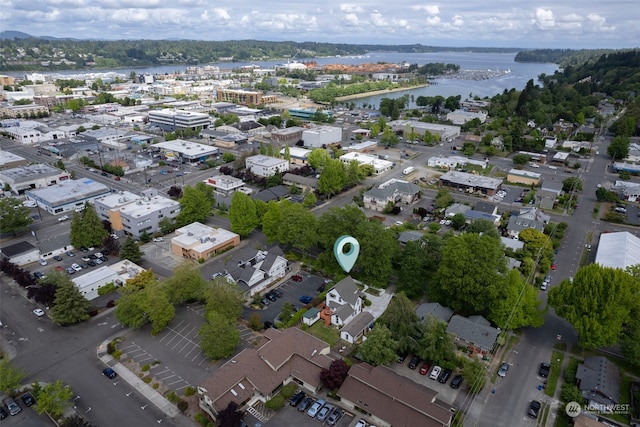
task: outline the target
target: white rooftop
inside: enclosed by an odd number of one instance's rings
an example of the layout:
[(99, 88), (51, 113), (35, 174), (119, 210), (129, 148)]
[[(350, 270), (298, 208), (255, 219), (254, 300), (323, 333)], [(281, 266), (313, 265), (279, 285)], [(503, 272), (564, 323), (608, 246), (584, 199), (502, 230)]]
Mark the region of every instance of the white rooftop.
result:
[(205, 252), (210, 248), (218, 246), (222, 243), (233, 239), (238, 235), (230, 231), (220, 228), (213, 228), (198, 222), (195, 222), (176, 230), (176, 236), (171, 241), (183, 247), (192, 249), (198, 252)]
[(104, 266), (87, 272), (83, 274), (72, 279), (73, 283), (81, 290), (84, 288), (93, 284), (96, 282), (106, 280), (115, 280), (119, 278), (117, 273), (112, 269), (108, 266)]
[(110, 193), (110, 189), (106, 186), (89, 178), (75, 180), (65, 180), (55, 185), (46, 187), (40, 189), (27, 191), (26, 194), (31, 198), (43, 200), (53, 206), (60, 206), (92, 197), (96, 197), (105, 194)]
[(137, 218), (148, 215), (163, 208), (175, 206), (175, 207), (179, 207), (179, 202), (163, 196), (157, 195), (152, 197), (146, 197), (132, 202), (120, 208), (121, 213), (129, 217), (133, 217)]
[(509, 170), (509, 174), (521, 176), (535, 179), (539, 179), (541, 178), (541, 174), (534, 172), (526, 170), (513, 168)]
[(194, 142), (178, 139), (175, 140), (162, 142), (153, 145), (153, 147), (157, 147), (168, 151), (177, 152), (189, 156), (203, 156), (217, 153), (219, 148)]
[(136, 194), (128, 191), (119, 191), (119, 192), (106, 195), (95, 200), (110, 209), (116, 208), (131, 202), (138, 200), (142, 198), (142, 196)]
[(601, 234), (598, 246), (595, 262), (600, 265), (606, 267), (625, 269), (630, 266), (640, 264), (640, 239), (629, 232), (616, 232), (612, 233), (605, 233)]
[[(307, 158), (312, 151), (313, 150), (306, 149), (301, 147), (297, 147), (293, 146), (295, 147), (289, 147), (289, 153), (291, 157), (298, 158)], [(280, 154), (284, 156), (285, 150), (284, 148), (280, 150)]]
[(0, 167), (9, 163), (17, 162), (22, 161), (27, 159), (11, 152), (3, 150), (0, 150)]

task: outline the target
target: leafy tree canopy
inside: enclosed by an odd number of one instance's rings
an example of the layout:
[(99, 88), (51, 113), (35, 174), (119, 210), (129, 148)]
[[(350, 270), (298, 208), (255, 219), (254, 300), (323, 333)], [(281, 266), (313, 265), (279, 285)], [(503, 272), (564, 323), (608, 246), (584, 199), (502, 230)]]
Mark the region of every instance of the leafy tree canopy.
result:
[(359, 346), (359, 350), (362, 360), (374, 366), (383, 365), (388, 365), (397, 358), (396, 351), (397, 343), (393, 338), (390, 330), (382, 324), (378, 323), (369, 333), (366, 340)]
[(29, 209), (23, 206), (21, 201), (17, 199), (8, 197), (0, 199), (0, 233), (11, 233), (15, 235), (16, 233), (27, 230), (29, 225), (34, 221), (31, 217)]

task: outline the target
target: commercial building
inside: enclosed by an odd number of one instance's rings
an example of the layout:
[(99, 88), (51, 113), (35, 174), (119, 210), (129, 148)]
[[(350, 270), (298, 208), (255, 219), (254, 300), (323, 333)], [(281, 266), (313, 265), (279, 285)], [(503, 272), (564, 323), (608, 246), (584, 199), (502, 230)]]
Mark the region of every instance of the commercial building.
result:
[(295, 126), (287, 128), (281, 129), (277, 129), (271, 132), (271, 140), (279, 144), (286, 145), (295, 145), (298, 141), (302, 140), (303, 128), (298, 126)]
[(153, 145), (152, 149), (160, 149), (163, 155), (167, 158), (177, 160), (182, 163), (190, 163), (203, 162), (218, 155), (219, 151), (217, 147), (202, 144), (184, 140), (178, 139), (170, 141), (162, 142)]
[(128, 260), (124, 260), (115, 264), (98, 268), (76, 277), (72, 279), (73, 282), (84, 297), (88, 300), (93, 300), (99, 296), (99, 289), (104, 286), (111, 283), (117, 286), (123, 286), (127, 280), (135, 277), (146, 270), (136, 264)]
[(172, 132), (178, 129), (188, 129), (195, 130), (198, 128), (206, 128), (212, 123), (209, 114), (180, 110), (168, 110), (164, 109), (149, 111), (149, 122), (151, 126), (156, 126), (163, 130)]
[(615, 232), (611, 233), (604, 233), (600, 235), (596, 256), (595, 263), (605, 267), (624, 269), (631, 266), (640, 264), (640, 239), (634, 235), (628, 232)]
[(54, 185), (38, 189), (27, 190), (24, 195), (29, 199), (36, 201), (41, 208), (52, 214), (58, 214), (72, 211), (83, 206), (87, 202), (92, 202), (96, 199), (111, 193), (111, 190), (106, 186), (89, 178), (75, 180), (64, 180)]
[[(304, 148), (292, 146), (288, 148), (289, 150), (290, 163), (300, 165), (306, 165), (308, 162), (308, 157), (312, 151)], [(285, 153), (287, 148), (280, 149), (280, 155), (284, 158)]]
[(342, 129), (337, 127), (329, 126), (319, 126), (306, 129), (302, 132), (302, 138), (305, 147), (322, 148), (332, 144), (336, 144), (342, 142)]
[(250, 91), (237, 89), (218, 89), (216, 92), (217, 101), (227, 102), (231, 102), (246, 105), (264, 105), (277, 102), (277, 95), (265, 95), (261, 92), (257, 91)]
[(157, 194), (157, 190), (150, 189), (143, 192), (141, 196), (127, 192), (117, 192), (94, 200), (95, 209), (99, 217), (110, 221), (112, 228), (116, 231), (122, 231), (138, 238), (144, 232), (151, 234), (160, 229), (160, 222), (165, 218), (173, 219), (180, 213), (180, 204), (176, 201)]
[(28, 164), (29, 162), (27, 159), (11, 152), (3, 150), (0, 150), (0, 170), (15, 168), (19, 166), (23, 166)]
[(497, 190), (501, 188), (502, 183), (501, 179), (487, 177), (463, 172), (454, 171), (450, 171), (439, 177), (439, 182), (440, 186), (460, 189), (458, 190), (470, 193), (475, 192), (489, 196), (493, 196)]
[(26, 241), (22, 241), (17, 243), (0, 247), (0, 254), (2, 259), (6, 259), (19, 266), (25, 265), (37, 261), (40, 257), (40, 250), (32, 244)]
[(357, 161), (361, 165), (368, 165), (372, 166), (374, 170), (374, 174), (380, 174), (385, 172), (389, 170), (393, 167), (393, 162), (379, 159), (379, 157), (371, 155), (354, 152), (349, 152), (339, 157), (339, 158), (346, 166), (352, 161)]
[(9, 186), (12, 192), (16, 194), (22, 194), (27, 190), (31, 190), (57, 184), (60, 182), (71, 179), (69, 173), (54, 167), (44, 164), (31, 164), (33, 165), (22, 166), (11, 169), (0, 171), (0, 184), (3, 186)]
[(481, 123), (485, 123), (487, 118), (487, 113), (484, 111), (477, 111), (473, 112), (465, 110), (460, 109), (447, 113), (447, 120), (451, 121), (455, 125), (462, 125), (469, 121), (476, 119), (480, 120)]
[(429, 158), (427, 164), (429, 167), (433, 167), (451, 169), (467, 164), (476, 165), (481, 167), (486, 168), (488, 164), (488, 160), (483, 161), (471, 159), (463, 156), (435, 156)]
[(282, 173), (288, 171), (290, 166), (287, 160), (261, 155), (254, 155), (246, 158), (245, 162), (246, 168), (256, 175), (264, 177), (268, 177), (278, 173)]
[(445, 125), (423, 122), (416, 120), (397, 120), (389, 122), (389, 124), (395, 133), (407, 134), (412, 132), (422, 136), (428, 133), (432, 135), (438, 135), (441, 140), (450, 140), (459, 136), (461, 131), (460, 126)]
[(324, 115), (331, 117), (333, 116), (333, 111), (329, 110), (320, 110), (312, 108), (289, 108), (288, 111), (291, 117), (307, 120), (313, 120), (319, 112)]
[(511, 183), (518, 183), (528, 185), (532, 185), (536, 186), (540, 184), (542, 178), (541, 174), (525, 170), (512, 168), (508, 173), (507, 177), (507, 181)]
[(244, 181), (238, 178), (226, 175), (216, 175), (205, 180), (204, 183), (213, 187), (215, 193), (219, 194), (226, 197), (241, 189), (245, 187)]
[(171, 239), (171, 250), (175, 255), (195, 260), (208, 259), (236, 246), (240, 243), (240, 235), (221, 228), (215, 228), (207, 226), (198, 222), (196, 222), (176, 230), (176, 236)]

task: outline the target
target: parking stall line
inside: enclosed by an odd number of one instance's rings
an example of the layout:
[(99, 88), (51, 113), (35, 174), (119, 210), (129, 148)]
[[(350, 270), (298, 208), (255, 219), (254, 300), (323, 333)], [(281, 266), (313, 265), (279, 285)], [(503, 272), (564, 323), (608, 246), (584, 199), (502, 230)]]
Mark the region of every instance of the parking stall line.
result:
[(161, 377), (163, 378), (158, 377), (160, 380), (164, 382), (164, 381), (168, 379), (176, 376), (176, 374), (174, 373), (168, 376), (164, 377)]
[(148, 360), (154, 360), (154, 358), (149, 355), (150, 356), (143, 359), (136, 361), (139, 363), (141, 363)]
[(166, 370), (155, 373), (154, 375), (157, 377), (162, 374), (171, 371), (167, 368)]
[[(173, 350), (174, 350), (186, 339), (183, 337), (181, 337), (175, 344), (173, 347), (170, 348)], [(178, 334), (177, 336), (179, 336)]]

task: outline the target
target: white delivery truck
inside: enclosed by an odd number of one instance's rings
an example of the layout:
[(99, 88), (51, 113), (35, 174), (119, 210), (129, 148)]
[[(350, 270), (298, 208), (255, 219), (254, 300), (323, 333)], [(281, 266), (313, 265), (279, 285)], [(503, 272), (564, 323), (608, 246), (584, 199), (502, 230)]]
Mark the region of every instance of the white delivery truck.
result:
[(403, 175), (408, 175), (414, 172), (415, 170), (416, 169), (412, 166), (408, 167), (403, 170)]

